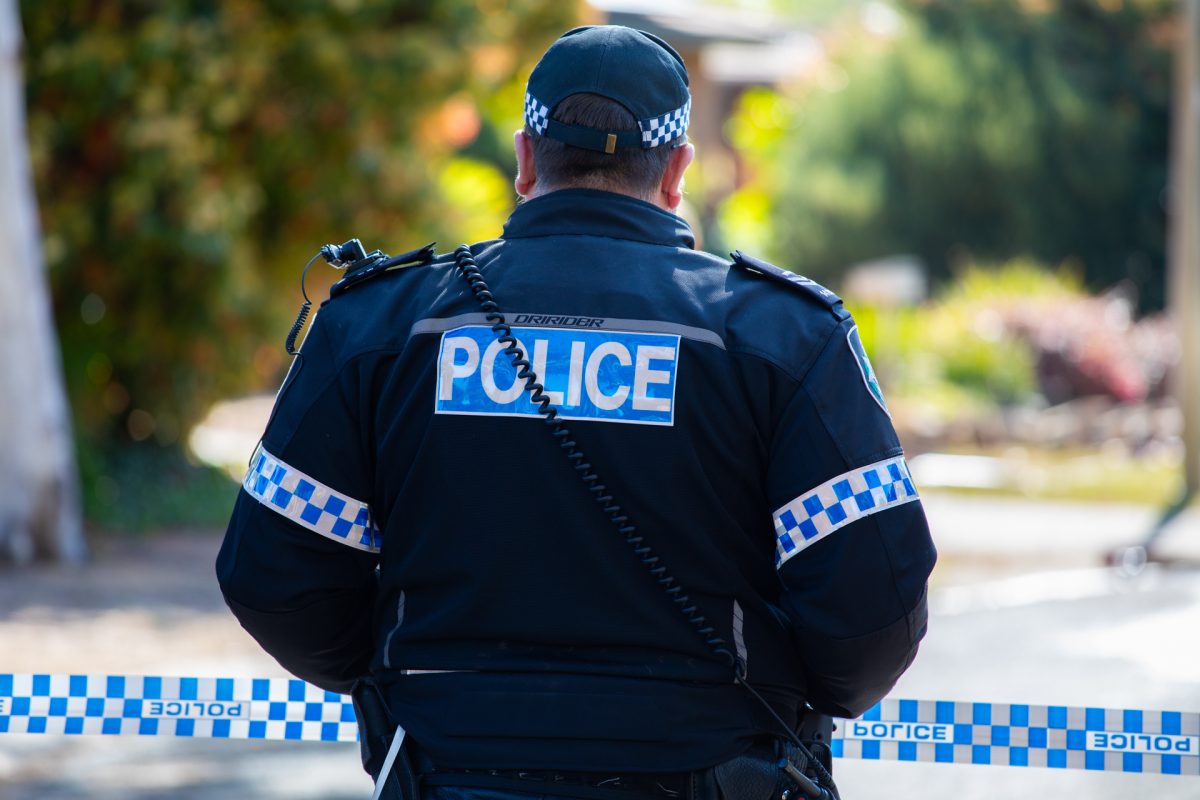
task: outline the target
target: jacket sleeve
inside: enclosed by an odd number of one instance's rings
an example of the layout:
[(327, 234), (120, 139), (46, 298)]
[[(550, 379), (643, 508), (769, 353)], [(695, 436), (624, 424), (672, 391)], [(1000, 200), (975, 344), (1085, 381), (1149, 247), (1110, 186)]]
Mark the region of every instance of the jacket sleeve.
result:
[(926, 585), (936, 557), (926, 520), (883, 397), (852, 320), (847, 318), (836, 328), (783, 409), (775, 428), (767, 485), (776, 536), (776, 562), (783, 589), (780, 600), (801, 657), (811, 706), (824, 713), (844, 717), (857, 717), (884, 696), (913, 661), (927, 624)]
[(361, 407), (348, 398), (353, 389), (336, 364), (320, 313), (279, 394), (262, 441), (253, 456), (234, 509), (215, 568), (227, 604), (250, 635), (289, 672), (328, 690), (347, 693), (355, 680), (366, 673), (373, 648), (371, 624), (381, 535), (371, 514), (371, 478), (362, 425), (354, 410)]

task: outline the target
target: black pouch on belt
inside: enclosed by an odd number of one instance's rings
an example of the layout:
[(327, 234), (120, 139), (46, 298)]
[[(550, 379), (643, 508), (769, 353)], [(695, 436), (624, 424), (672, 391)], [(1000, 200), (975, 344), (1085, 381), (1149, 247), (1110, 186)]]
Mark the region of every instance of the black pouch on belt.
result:
[[(707, 792), (703, 791), (705, 781), (700, 784), (701, 792), (695, 792), (693, 800), (707, 800), (715, 795), (715, 800), (778, 800), (782, 798), (817, 800), (837, 800), (839, 796), (827, 765), (832, 758), (828, 742), (832, 732), (832, 721), (826, 717), (828, 729), (816, 731), (821, 737), (804, 738), (806, 749), (802, 750), (786, 740), (779, 740), (769, 746), (757, 746), (739, 756), (711, 768), (711, 789)], [(820, 769), (813, 764), (814, 760), (820, 760), (825, 769)]]
[(780, 796), (784, 777), (773, 749), (765, 746), (756, 746), (745, 753), (711, 768), (719, 800), (771, 800)]

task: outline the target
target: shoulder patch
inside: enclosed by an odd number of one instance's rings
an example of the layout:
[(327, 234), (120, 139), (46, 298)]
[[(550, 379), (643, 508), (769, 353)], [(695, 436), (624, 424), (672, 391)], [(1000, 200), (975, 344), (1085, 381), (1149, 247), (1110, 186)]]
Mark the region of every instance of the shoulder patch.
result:
[(754, 273), (788, 286), (805, 294), (832, 309), (842, 303), (841, 298), (832, 291), (810, 279), (739, 251), (735, 251), (730, 254), (734, 264), (748, 272)]
[(423, 247), (395, 256), (384, 257), (349, 272), (341, 279), (332, 285), (330, 292), (331, 299), (343, 293), (352, 287), (384, 273), (426, 264), (433, 260), (435, 243), (431, 243)]
[(854, 355), (863, 379), (864, 384), (874, 400), (889, 418), (891, 418), (882, 390), (868, 356), (862, 343), (857, 324), (848, 331), (846, 339), (849, 346)]

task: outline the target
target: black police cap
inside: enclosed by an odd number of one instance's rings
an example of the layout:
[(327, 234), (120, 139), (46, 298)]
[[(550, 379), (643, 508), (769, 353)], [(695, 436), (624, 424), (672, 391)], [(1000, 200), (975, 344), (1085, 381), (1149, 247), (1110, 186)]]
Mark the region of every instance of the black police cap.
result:
[[(669, 142), (687, 133), (690, 111), (687, 69), (680, 55), (661, 38), (645, 32), (622, 26), (585, 26), (568, 31), (549, 48), (535, 67), (528, 80), (524, 111), (526, 124), (536, 133), (577, 147), (608, 153), (624, 148), (652, 148)], [(614, 100), (629, 110), (637, 120), (639, 131), (611, 131), (563, 123), (550, 118), (553, 109), (566, 97), (580, 93), (592, 93)]]

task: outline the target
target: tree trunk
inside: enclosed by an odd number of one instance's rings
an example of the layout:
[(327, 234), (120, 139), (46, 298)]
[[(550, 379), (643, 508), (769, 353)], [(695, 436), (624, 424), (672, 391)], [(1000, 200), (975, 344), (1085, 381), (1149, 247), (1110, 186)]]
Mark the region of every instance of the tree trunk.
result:
[(0, 557), (26, 564), (36, 556), (75, 563), (84, 561), (86, 548), (82, 533), (78, 481), (69, 416), (40, 245), (37, 215), (28, 155), (24, 110), (24, 88), (20, 66), (21, 34), (16, 0), (0, 0)]
[(1175, 374), (1175, 389), (1184, 417), (1185, 498), (1200, 493), (1200, 228), (1200, 75), (1200, 0), (1184, 0), (1180, 4), (1179, 40), (1175, 52), (1175, 90), (1172, 109), (1172, 147), (1170, 177), (1169, 258), (1168, 294), (1172, 313), (1181, 341), (1181, 359)]

